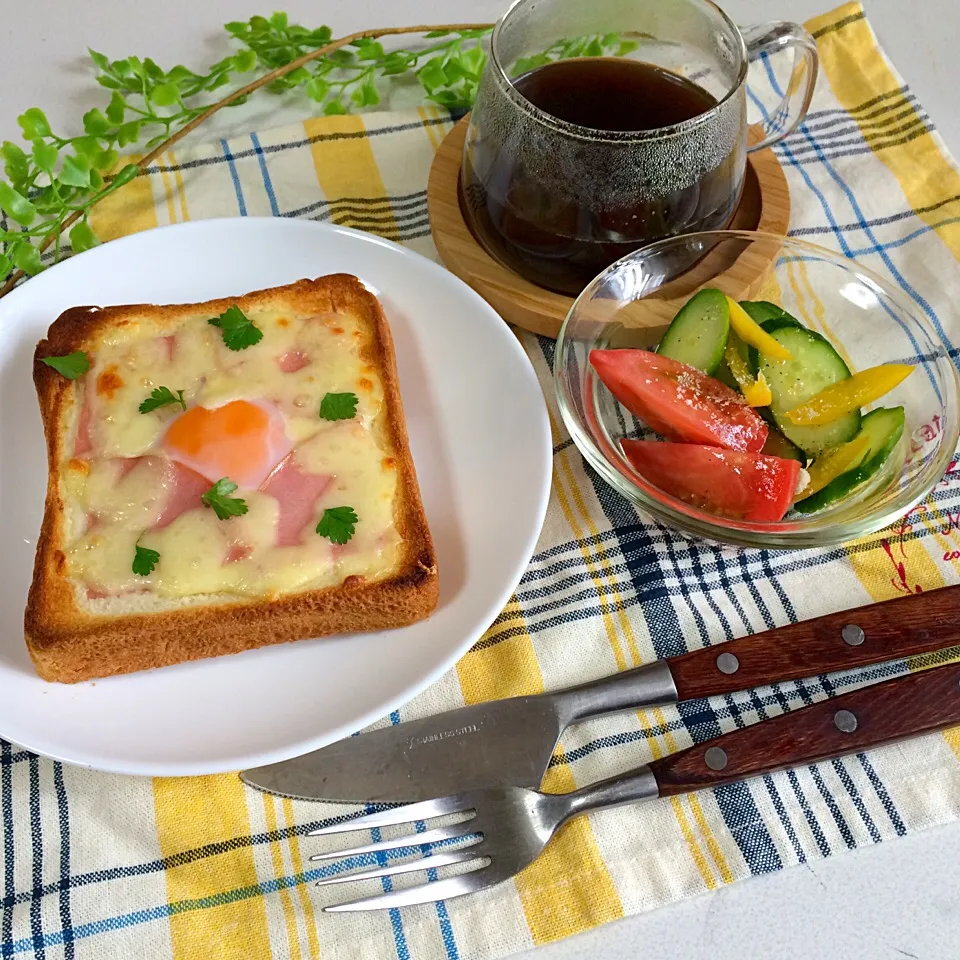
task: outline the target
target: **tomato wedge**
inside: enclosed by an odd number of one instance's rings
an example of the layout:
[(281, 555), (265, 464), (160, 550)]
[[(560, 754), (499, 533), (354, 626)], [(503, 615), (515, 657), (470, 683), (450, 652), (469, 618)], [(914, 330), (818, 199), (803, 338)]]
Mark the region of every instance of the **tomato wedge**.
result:
[(590, 362), (603, 383), (628, 410), (666, 438), (683, 442), (712, 445), (740, 451), (757, 452), (763, 447), (768, 431), (767, 425), (739, 394), (719, 381), (688, 365), (658, 354), (638, 349), (591, 350)]
[(721, 449), (714, 446), (623, 439), (621, 443), (624, 454), (638, 473), (663, 491), (691, 505), (728, 518), (749, 521), (780, 521), (793, 502), (801, 467), (798, 461), (766, 455)]

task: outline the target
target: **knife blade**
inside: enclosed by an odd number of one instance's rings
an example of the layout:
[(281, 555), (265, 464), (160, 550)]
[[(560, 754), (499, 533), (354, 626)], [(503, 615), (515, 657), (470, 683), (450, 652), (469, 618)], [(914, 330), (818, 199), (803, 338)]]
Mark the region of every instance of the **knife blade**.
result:
[(298, 799), (350, 802), (413, 802), (485, 786), (507, 785), (539, 787), (561, 734), (568, 725), (599, 715), (727, 693), (933, 651), (960, 643), (960, 616), (957, 612), (960, 585), (805, 621), (676, 656), (569, 689), (478, 704), (350, 737), (308, 754), (241, 772), (244, 783), (261, 790)]
[[(250, 787), (298, 799), (362, 800), (366, 802), (412, 800), (457, 789), (490, 784), (539, 784), (564, 725), (552, 697), (526, 696), (475, 705), (347, 738), (303, 756), (245, 771), (240, 776)], [(432, 771), (425, 782), (426, 768)]]

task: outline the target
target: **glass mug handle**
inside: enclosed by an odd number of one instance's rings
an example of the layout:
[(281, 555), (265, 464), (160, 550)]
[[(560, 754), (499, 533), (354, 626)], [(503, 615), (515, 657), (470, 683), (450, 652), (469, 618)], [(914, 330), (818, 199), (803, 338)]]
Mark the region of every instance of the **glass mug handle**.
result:
[(753, 61), (765, 53), (774, 53), (789, 47), (795, 48), (793, 69), (783, 99), (777, 108), (759, 125), (766, 135), (761, 142), (747, 147), (750, 153), (773, 145), (791, 134), (804, 119), (812, 99), (817, 78), (819, 62), (817, 49), (814, 39), (803, 27), (796, 23), (773, 21), (742, 29), (742, 35), (747, 48), (749, 61)]

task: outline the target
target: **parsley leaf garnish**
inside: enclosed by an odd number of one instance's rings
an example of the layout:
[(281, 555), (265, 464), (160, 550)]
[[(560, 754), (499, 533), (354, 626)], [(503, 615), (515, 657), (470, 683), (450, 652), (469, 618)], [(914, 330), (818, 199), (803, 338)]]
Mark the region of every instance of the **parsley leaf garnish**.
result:
[(263, 336), (262, 332), (236, 305), (232, 305), (223, 313), (216, 318), (209, 319), (209, 323), (221, 329), (224, 344), (231, 350), (237, 351), (242, 350), (259, 342)]
[(319, 414), (321, 418), (330, 421), (350, 419), (355, 416), (358, 399), (357, 395), (353, 393), (331, 393), (327, 392), (321, 401)]
[(136, 545), (135, 552), (135, 556), (132, 565), (132, 569), (133, 573), (139, 576), (146, 576), (153, 572), (154, 568), (160, 559), (160, 554), (156, 551)]
[(63, 376), (71, 380), (76, 379), (88, 371), (90, 365), (86, 352), (78, 351), (64, 356), (42, 358), (42, 362), (54, 369)]
[(346, 506), (325, 509), (321, 519), (316, 528), (317, 533), (329, 539), (336, 544), (342, 545), (349, 541), (354, 534), (356, 525), (358, 521), (358, 517), (353, 508)]
[(185, 412), (186, 410), (186, 404), (183, 397), (184, 391), (179, 389), (175, 395), (167, 386), (159, 386), (152, 391), (151, 396), (141, 402), (138, 409), (141, 414), (145, 414), (165, 405), (172, 404), (179, 404)]
[(204, 505), (213, 508), (218, 518), (224, 520), (247, 513), (248, 509), (246, 502), (242, 499), (228, 496), (237, 490), (237, 484), (225, 477), (219, 480), (205, 493), (201, 496), (201, 500)]

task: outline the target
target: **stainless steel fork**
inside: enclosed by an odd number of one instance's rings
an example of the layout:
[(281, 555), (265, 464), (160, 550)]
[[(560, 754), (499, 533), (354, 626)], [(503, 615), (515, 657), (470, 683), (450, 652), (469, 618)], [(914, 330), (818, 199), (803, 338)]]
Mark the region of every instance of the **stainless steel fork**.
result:
[[(324, 907), (328, 911), (353, 911), (404, 906), (447, 899), (479, 891), (511, 878), (537, 858), (558, 828), (568, 819), (593, 810), (735, 782), (783, 768), (839, 756), (960, 723), (960, 662), (881, 683), (743, 728), (660, 759), (622, 776), (608, 779), (567, 794), (547, 794), (519, 787), (493, 787), (377, 812), (312, 831), (313, 837), (406, 824), (458, 813), (468, 817), (454, 824), (312, 856), (311, 861), (377, 857), (381, 864), (375, 868), (319, 879), (318, 885), (375, 879), (459, 864), (470, 864), (466, 872), (410, 887), (386, 890), (380, 894)], [(423, 852), (421, 859), (397, 863), (388, 859)]]

